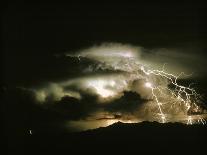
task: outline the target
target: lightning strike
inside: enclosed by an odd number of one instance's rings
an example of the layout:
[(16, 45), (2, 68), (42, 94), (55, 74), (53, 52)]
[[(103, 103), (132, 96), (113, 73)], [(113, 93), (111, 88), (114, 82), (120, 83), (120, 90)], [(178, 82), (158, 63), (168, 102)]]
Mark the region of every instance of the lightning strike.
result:
[[(132, 52), (126, 51), (108, 50), (107, 48), (107, 52), (100, 54), (96, 51), (85, 53), (81, 53), (76, 57), (80, 58), (82, 56), (91, 57), (99, 61), (104, 63), (97, 68), (95, 68), (95, 71), (99, 69), (99, 68), (103, 70), (110, 68), (116, 70), (121, 70), (128, 73), (129, 75), (128, 79), (122, 79), (124, 82), (142, 79), (146, 80), (145, 81), (144, 85), (146, 89), (149, 89), (151, 93), (152, 105), (148, 108), (154, 108), (154, 103), (158, 108), (150, 110), (153, 114), (154, 119), (155, 119), (159, 122), (164, 123), (168, 122), (173, 121), (173, 117), (182, 113), (182, 116), (179, 116), (179, 118), (186, 118), (184, 124), (192, 124), (197, 123), (206, 124), (205, 120), (199, 117), (189, 116), (193, 112), (199, 112), (200, 108), (198, 105), (200, 96), (195, 90), (196, 89), (191, 88), (192, 83), (188, 87), (178, 84), (178, 80), (181, 76), (186, 74), (182, 72), (177, 76), (173, 74), (169, 73), (165, 71), (165, 63), (161, 70), (155, 69), (151, 69), (137, 62), (137, 56)], [(104, 98), (108, 98), (118, 94), (112, 91), (113, 90), (108, 89), (104, 86), (103, 81), (92, 81), (88, 86), (95, 88), (97, 94)], [(105, 82), (111, 85), (111, 87), (119, 87), (116, 83), (110, 84), (109, 81)], [(169, 88), (169, 84), (173, 86), (173, 88)], [(177, 111), (174, 113), (172, 112)]]
[[(162, 70), (146, 70), (142, 65), (141, 69), (147, 76), (152, 75), (159, 76), (163, 78), (168, 80), (175, 88), (176, 89), (172, 90), (167, 87), (162, 88), (159, 86), (152, 85), (152, 83), (150, 82), (146, 82), (145, 85), (146, 87), (151, 89), (152, 96), (154, 99), (156, 103), (159, 110), (158, 116), (159, 114), (160, 118), (160, 122), (165, 123), (167, 118), (166, 117), (163, 111), (163, 107), (162, 109), (163, 104), (159, 100), (160, 96), (164, 94), (169, 95), (165, 93), (161, 90), (163, 89), (171, 94), (171, 96), (168, 96), (172, 98), (174, 102), (172, 103), (171, 107), (177, 103), (182, 104), (186, 107), (186, 111), (185, 109), (186, 114), (188, 114), (189, 110), (192, 109), (196, 111), (200, 110), (199, 109), (199, 107), (196, 102), (199, 102), (199, 95), (193, 88), (187, 87), (180, 85), (177, 82), (178, 78), (185, 73), (182, 73), (177, 76), (174, 75), (166, 72), (164, 70), (164, 65)], [(206, 120), (200, 117), (199, 117), (196, 122), (193, 121), (192, 116), (188, 116), (188, 118), (186, 124), (190, 124), (199, 123), (206, 124)], [(159, 93), (160, 91), (160, 94), (155, 93), (156, 89)]]
[[(140, 58), (142, 49), (141, 47), (124, 46), (119, 44), (109, 44), (98, 47), (94, 47), (87, 49), (75, 54), (65, 54), (69, 57), (74, 57), (78, 59), (81, 64), (83, 59), (81, 58), (95, 60), (97, 65), (90, 65), (84, 70), (87, 73), (93, 74), (88, 76), (67, 80), (59, 83), (47, 89), (37, 90), (36, 93), (38, 101), (44, 101), (48, 96), (52, 96), (54, 100), (59, 100), (62, 96), (67, 95), (80, 99), (81, 99), (81, 93), (77, 91), (85, 92), (86, 90), (88, 94), (94, 94), (98, 96), (98, 103), (103, 102), (109, 102), (121, 97), (124, 91), (131, 91), (135, 92), (146, 101), (144, 105), (132, 110), (134, 112), (128, 115), (133, 115), (133, 118), (128, 120), (132, 121), (135, 119), (141, 121), (147, 120), (157, 121), (161, 123), (174, 122), (181, 122), (190, 125), (198, 123), (199, 124), (206, 124), (206, 118), (207, 116), (206, 111), (202, 106), (201, 97), (192, 86), (192, 83), (188, 86), (181, 85), (178, 81), (183, 75), (188, 76), (181, 72), (178, 76), (165, 71), (165, 63), (161, 69), (154, 69), (145, 65), (145, 61)], [(114, 72), (109, 74), (102, 73), (103, 70)], [(121, 121), (129, 114), (123, 114)], [(75, 85), (76, 91), (70, 90), (69, 92), (69, 88), (73, 89)], [(97, 71), (101, 74), (93, 75)], [(114, 122), (113, 121), (109, 121), (108, 125)]]

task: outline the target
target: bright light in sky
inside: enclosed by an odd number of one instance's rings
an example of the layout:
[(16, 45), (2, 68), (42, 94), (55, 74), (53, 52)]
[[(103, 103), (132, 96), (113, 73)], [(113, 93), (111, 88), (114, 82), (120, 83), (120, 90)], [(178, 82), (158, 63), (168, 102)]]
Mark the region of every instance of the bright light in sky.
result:
[(151, 88), (152, 88), (152, 84), (150, 82), (146, 82), (145, 85), (146, 87)]
[(93, 80), (95, 81), (90, 81), (88, 85), (89, 87), (93, 87), (96, 91), (97, 94), (104, 98), (111, 97), (115, 95), (115, 92), (109, 89), (107, 89), (107, 85), (114, 86), (115, 81), (114, 83), (114, 81), (109, 82), (106, 80)]

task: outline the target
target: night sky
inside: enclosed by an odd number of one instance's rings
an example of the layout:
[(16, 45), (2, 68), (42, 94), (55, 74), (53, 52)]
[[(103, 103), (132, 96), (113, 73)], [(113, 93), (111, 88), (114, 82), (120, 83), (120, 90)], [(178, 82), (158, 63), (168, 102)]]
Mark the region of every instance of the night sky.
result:
[[(121, 66), (126, 61), (125, 57), (129, 56), (141, 64), (149, 64), (153, 68), (161, 68), (166, 62), (168, 71), (174, 74), (182, 72), (192, 75), (187, 78), (183, 77), (179, 82), (185, 86), (193, 82), (196, 90), (202, 95), (202, 107), (206, 107), (206, 82), (207, 72), (206, 68), (207, 44), (207, 32), (206, 11), (207, 7), (204, 2), (183, 1), (185, 2), (142, 2), (130, 3), (114, 2), (46, 3), (30, 3), (22, 2), (14, 3), (10, 2), (3, 6), (2, 26), (1, 30), (3, 43), (2, 64), (3, 79), (1, 89), (4, 95), (2, 105), (5, 130), (9, 145), (12, 149), (16, 143), (27, 143), (25, 136), (30, 130), (37, 133), (57, 133), (84, 130), (112, 124), (114, 119), (136, 122), (139, 116), (138, 121), (153, 121), (150, 114), (146, 114), (145, 108), (149, 107), (147, 103), (151, 102), (149, 91), (142, 87), (146, 81), (134, 79), (131, 73), (135, 70), (134, 62), (129, 62), (132, 72)], [(117, 56), (116, 49), (123, 50), (121, 54), (124, 58)], [(154, 80), (161, 81), (161, 85), (168, 86), (162, 78)], [(118, 66), (115, 62), (122, 62)], [(148, 113), (155, 110), (151, 108)], [(140, 71), (140, 76), (145, 73)], [(112, 99), (107, 97), (112, 94)]]
[[(127, 43), (140, 46), (147, 48), (182, 48), (186, 54), (191, 53), (205, 57), (206, 47), (206, 15), (205, 11), (206, 7), (203, 3), (195, 3), (188, 1), (175, 3), (159, 3), (155, 2), (151, 3), (144, 2), (136, 3), (85, 3), (71, 3), (65, 4), (57, 3), (43, 4), (12, 3), (5, 7), (3, 11), (2, 27), (4, 46), (3, 58), (4, 75), (6, 84), (10, 85), (18, 83), (24, 83), (37, 82), (48, 77), (45, 71), (62, 64), (54, 64), (52, 58), (50, 58), (53, 54), (80, 50), (103, 42), (110, 42)], [(198, 62), (203, 63), (197, 60)]]

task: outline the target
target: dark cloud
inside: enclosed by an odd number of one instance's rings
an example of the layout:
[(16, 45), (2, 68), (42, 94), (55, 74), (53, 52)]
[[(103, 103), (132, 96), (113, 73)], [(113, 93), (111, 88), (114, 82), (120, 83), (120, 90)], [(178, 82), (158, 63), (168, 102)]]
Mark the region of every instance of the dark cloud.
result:
[(97, 96), (89, 95), (85, 94), (84, 96), (82, 93), (82, 97), (83, 96), (81, 100), (68, 96), (66, 96), (62, 97), (60, 101), (56, 101), (54, 104), (52, 101), (47, 103), (45, 106), (47, 106), (53, 110), (63, 115), (63, 116), (69, 120), (75, 120), (86, 119), (92, 112), (96, 112), (99, 107), (97, 104)]
[[(101, 104), (97, 103), (98, 98), (99, 97), (91, 94), (86, 94), (82, 93), (82, 98), (81, 100), (68, 96), (64, 96), (58, 101), (54, 101), (49, 98), (45, 101), (44, 105), (38, 105), (36, 102), (35, 97), (33, 92), (29, 90), (20, 88), (13, 89), (7, 87), (3, 92), (4, 97), (3, 100), (3, 107), (5, 118), (9, 120), (9, 122), (14, 122), (9, 125), (7, 125), (9, 132), (13, 127), (18, 128), (23, 126), (28, 129), (31, 128), (39, 128), (38, 125), (44, 123), (49, 124), (55, 121), (63, 122), (67, 120), (67, 121), (74, 120), (85, 120), (89, 119), (94, 120), (101, 118), (106, 119), (111, 117), (115, 118), (117, 115), (117, 113), (123, 112), (129, 114), (133, 112), (139, 105), (143, 103), (137, 94), (130, 92), (125, 92), (123, 96), (119, 99), (113, 101), (106, 104)], [(137, 103), (134, 99), (140, 99)], [(101, 113), (106, 113), (103, 117)]]
[(53, 102), (48, 100), (44, 106), (48, 107), (59, 113), (63, 115), (69, 120), (75, 120), (86, 119), (90, 117), (90, 119), (95, 119), (100, 117), (102, 117), (98, 115), (101, 113), (105, 113), (108, 115), (106, 115), (101, 119), (105, 119), (110, 116), (114, 116), (118, 114), (125, 115), (132, 115), (137, 112), (137, 111), (144, 103), (148, 101), (148, 100), (141, 99), (141, 98), (137, 93), (131, 92), (124, 92), (122, 97), (118, 99), (113, 100), (103, 104), (97, 103), (98, 97), (90, 94), (82, 94), (82, 99), (80, 100), (72, 97), (66, 96), (62, 97), (60, 101), (56, 101), (54, 104)]
[[(91, 114), (94, 119), (99, 118), (99, 115), (92, 115), (94, 114), (103, 112), (107, 113), (106, 117), (112, 115), (113, 117), (116, 113), (131, 114), (137, 110), (146, 100), (141, 99), (137, 93), (131, 92), (124, 92), (122, 97), (109, 102), (103, 104), (97, 103), (98, 96), (91, 94), (87, 94), (81, 93), (82, 97), (81, 100), (66, 95), (62, 97), (59, 101), (55, 101), (48, 98), (44, 101), (46, 102), (42, 105), (38, 105), (35, 99), (34, 92), (26, 89), (21, 88), (11, 89), (8, 88), (4, 90), (4, 100), (3, 100), (5, 107), (4, 106), (6, 115), (11, 119), (18, 119), (18, 117), (22, 117), (27, 116), (28, 122), (25, 124), (29, 126), (32, 120), (36, 122), (38, 121), (42, 122), (42, 121), (47, 119), (51, 121), (58, 118), (63, 120), (67, 119), (68, 120), (74, 120), (87, 119)], [(18, 120), (21, 122), (26, 119)], [(15, 111), (15, 113), (12, 112)]]
[(144, 103), (148, 101), (149, 100), (142, 99), (139, 94), (138, 94), (134, 92), (125, 92), (127, 91), (123, 92), (123, 96), (118, 99), (117, 99), (113, 101), (112, 102), (112, 103), (105, 106), (105, 110), (113, 112), (117, 112), (118, 114), (118, 112), (127, 114), (131, 114), (135, 112), (137, 112), (137, 111)]

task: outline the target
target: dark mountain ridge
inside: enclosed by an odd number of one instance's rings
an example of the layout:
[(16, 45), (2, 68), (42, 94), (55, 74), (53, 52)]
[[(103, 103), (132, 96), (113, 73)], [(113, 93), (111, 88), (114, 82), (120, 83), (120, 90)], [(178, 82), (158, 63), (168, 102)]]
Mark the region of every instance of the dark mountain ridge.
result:
[[(201, 125), (197, 124), (193, 125), (188, 125), (177, 123), (169, 123), (163, 124), (155, 122), (150, 122), (134, 123), (130, 124), (118, 122), (114, 124), (107, 127), (103, 127), (96, 129), (73, 133), (68, 133), (64, 132), (60, 133), (35, 133), (35, 134), (26, 136), (25, 139), (22, 150), (30, 154), (32, 153), (37, 154), (42, 154), (64, 153), (68, 152), (70, 154), (87, 153), (93, 153), (97, 154), (101, 153), (114, 154), (142, 153), (169, 154), (202, 154), (206, 152), (206, 125)], [(35, 152), (31, 152), (32, 149)]]

